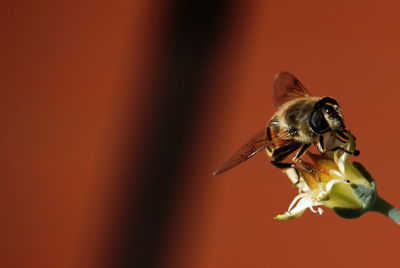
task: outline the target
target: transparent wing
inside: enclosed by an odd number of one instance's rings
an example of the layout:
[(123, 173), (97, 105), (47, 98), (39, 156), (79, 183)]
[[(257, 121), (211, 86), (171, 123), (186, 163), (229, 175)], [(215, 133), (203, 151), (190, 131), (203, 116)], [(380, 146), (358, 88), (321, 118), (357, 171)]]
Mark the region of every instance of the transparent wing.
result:
[(271, 143), (266, 137), (266, 129), (263, 129), (256, 134), (246, 143), (237, 151), (226, 161), (216, 170), (214, 171), (213, 175), (217, 175), (222, 173), (232, 168), (254, 156), (254, 155), (267, 147)]
[(312, 95), (297, 78), (293, 75), (287, 72), (282, 72), (277, 74), (274, 80), (273, 91), (274, 89), (274, 102), (277, 107), (288, 101), (299, 97), (303, 97), (312, 96)]

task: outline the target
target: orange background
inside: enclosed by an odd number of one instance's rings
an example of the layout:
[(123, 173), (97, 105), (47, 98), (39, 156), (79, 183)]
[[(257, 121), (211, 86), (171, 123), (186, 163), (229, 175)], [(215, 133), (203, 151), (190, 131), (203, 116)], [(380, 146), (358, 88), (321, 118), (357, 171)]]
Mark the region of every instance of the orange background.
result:
[[(286, 177), (269, 164), (266, 156), (258, 155), (244, 164), (218, 177), (213, 177), (210, 173), (250, 136), (263, 127), (275, 110), (271, 98), (272, 79), (277, 72), (285, 70), (294, 73), (314, 95), (320, 96), (331, 95), (338, 100), (344, 111), (346, 124), (357, 137), (361, 155), (357, 160), (363, 163), (376, 179), (380, 195), (396, 206), (400, 207), (399, 181), (396, 171), (400, 142), (397, 138), (399, 110), (400, 19), (397, 14), (400, 6), (396, 1), (381, 1), (379, 5), (374, 1), (238, 1), (228, 15), (206, 73), (204, 88), (210, 89), (207, 98), (192, 124), (195, 135), (188, 142), (179, 172), (185, 182), (175, 197), (177, 201), (166, 224), (159, 267), (187, 268), (242, 267), (333, 267), (340, 265), (356, 267), (398, 265), (398, 226), (381, 215), (369, 213), (356, 220), (342, 219), (326, 208), (323, 217), (307, 213), (297, 220), (284, 222), (273, 220), (273, 216), (285, 212), (296, 192)], [(138, 142), (147, 125), (147, 116), (151, 106), (151, 77), (160, 60), (160, 47), (165, 39), (164, 25), (174, 4), (164, 1), (120, 1), (116, 4), (106, 1), (12, 1), (2, 4), (1, 13), (1, 122), (0, 147), (2, 152), (0, 197), (1, 267), (100, 267), (117, 242), (114, 235), (118, 227), (117, 213), (124, 205), (119, 195), (124, 188), (124, 181), (116, 176), (125, 152), (125, 144)]]

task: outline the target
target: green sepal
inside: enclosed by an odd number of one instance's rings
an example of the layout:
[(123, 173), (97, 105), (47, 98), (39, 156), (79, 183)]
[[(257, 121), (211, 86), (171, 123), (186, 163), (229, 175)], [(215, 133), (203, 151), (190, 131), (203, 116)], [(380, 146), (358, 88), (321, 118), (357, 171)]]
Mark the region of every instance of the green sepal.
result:
[(353, 162), (353, 166), (357, 167), (356, 168), (368, 182), (373, 183), (374, 183), (374, 180), (370, 174), (361, 163), (357, 162)]
[(350, 186), (355, 196), (360, 202), (362, 204), (362, 208), (358, 209), (354, 209), (335, 207), (333, 209), (336, 214), (344, 218), (359, 218), (363, 214), (371, 210), (375, 205), (377, 199), (376, 184), (369, 172), (365, 169), (363, 165), (357, 162), (353, 162), (353, 164), (362, 175), (366, 179), (370, 182), (372, 187), (368, 187), (364, 185), (360, 184), (351, 184)]
[(334, 212), (338, 215), (344, 218), (358, 218), (363, 214), (368, 211), (373, 207), (377, 197), (375, 189), (375, 184), (376, 183), (372, 182), (371, 183), (373, 187), (372, 188), (359, 184), (352, 184), (350, 185), (353, 192), (357, 199), (361, 202), (363, 208), (359, 209), (355, 209), (343, 208), (337, 207), (333, 208)]
[(372, 207), (375, 201), (377, 196), (376, 191), (376, 185), (374, 181), (371, 182), (372, 188), (364, 185), (358, 184), (352, 184), (350, 185), (353, 191), (357, 198), (362, 204), (363, 208), (361, 209), (364, 211), (369, 210), (370, 207)]
[(333, 210), (335, 213), (341, 217), (349, 219), (358, 218), (364, 213), (360, 210), (356, 209), (351, 209), (335, 207)]

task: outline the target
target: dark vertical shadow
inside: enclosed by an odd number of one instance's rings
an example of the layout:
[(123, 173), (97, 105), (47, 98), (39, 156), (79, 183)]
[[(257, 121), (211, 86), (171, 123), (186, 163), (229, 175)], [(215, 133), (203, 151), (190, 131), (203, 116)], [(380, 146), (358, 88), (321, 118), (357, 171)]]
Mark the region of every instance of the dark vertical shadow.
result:
[(184, 156), (182, 154), (185, 147), (185, 141), (191, 138), (194, 115), (201, 106), (202, 101), (209, 89), (203, 87), (203, 82), (214, 52), (223, 23), (226, 19), (235, 1), (227, 0), (201, 1), (174, 1), (169, 30), (167, 45), (164, 52), (165, 60), (160, 68), (156, 78), (152, 107), (155, 107), (148, 119), (149, 125), (141, 141), (141, 147), (139, 151), (132, 149), (132, 154), (141, 154), (140, 171), (135, 175), (131, 169), (132, 164), (128, 160), (124, 180), (140, 182), (134, 186), (127, 187), (128, 193), (138, 193), (127, 199), (123, 209), (124, 216), (121, 228), (121, 240), (110, 267), (158, 267), (160, 253), (163, 246), (163, 239), (174, 202), (174, 197), (183, 180), (178, 175), (179, 167)]

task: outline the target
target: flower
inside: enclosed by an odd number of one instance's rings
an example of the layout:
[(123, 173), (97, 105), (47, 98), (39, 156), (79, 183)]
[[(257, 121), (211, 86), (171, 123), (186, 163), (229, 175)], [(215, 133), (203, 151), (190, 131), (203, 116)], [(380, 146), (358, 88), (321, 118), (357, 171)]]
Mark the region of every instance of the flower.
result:
[(382, 213), (391, 218), (400, 224), (400, 212), (378, 196), (376, 191), (375, 182), (361, 164), (349, 162), (350, 152), (355, 152), (355, 138), (349, 132), (349, 142), (344, 145), (343, 150), (338, 150), (320, 155), (319, 154), (307, 153), (312, 163), (302, 161), (298, 167), (294, 168), (289, 168), (284, 171), (299, 190), (299, 194), (294, 198), (286, 213), (276, 216), (275, 219), (282, 220), (295, 219), (302, 215), (307, 208), (317, 214), (322, 215), (323, 209), (319, 206), (324, 206), (334, 210), (340, 216), (346, 218), (357, 218), (367, 211), (376, 211)]

